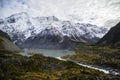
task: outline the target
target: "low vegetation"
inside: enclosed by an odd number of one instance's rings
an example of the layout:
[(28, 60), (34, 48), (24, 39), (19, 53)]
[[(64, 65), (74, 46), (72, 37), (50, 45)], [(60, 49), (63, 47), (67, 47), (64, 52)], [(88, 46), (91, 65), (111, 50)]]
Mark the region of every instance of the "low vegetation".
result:
[(86, 45), (82, 46), (84, 45), (79, 45), (75, 48), (76, 54), (71, 56), (68, 55), (63, 57), (63, 58), (67, 58), (78, 61), (78, 62), (82, 62), (85, 63), (99, 66), (112, 68), (113, 69), (118, 69), (116, 70), (120, 71), (120, 47), (115, 45), (106, 46), (104, 45), (105, 46), (99, 45), (100, 46), (92, 45), (94, 46)]
[(80, 66), (72, 62), (68, 61), (61, 61), (54, 58), (48, 57), (42, 56), (44, 55), (37, 54), (33, 54), (33, 55), (29, 57), (20, 55), (20, 54), (15, 53), (7, 51), (0, 51), (0, 80), (112, 80), (117, 79), (116, 77), (111, 75), (107, 75), (101, 72), (91, 69)]

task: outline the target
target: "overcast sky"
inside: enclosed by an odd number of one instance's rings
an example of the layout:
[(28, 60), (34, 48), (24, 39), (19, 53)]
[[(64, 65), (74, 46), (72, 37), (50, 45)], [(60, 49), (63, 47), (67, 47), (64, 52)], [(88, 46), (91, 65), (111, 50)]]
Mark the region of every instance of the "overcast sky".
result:
[(78, 21), (84, 23), (89, 23), (94, 24), (100, 26), (110, 27), (114, 25), (120, 21), (120, 0), (0, 0), (0, 18), (2, 18), (10, 16), (12, 14), (20, 12), (27, 12), (32, 16), (55, 16), (62, 20), (70, 20), (75, 22)]

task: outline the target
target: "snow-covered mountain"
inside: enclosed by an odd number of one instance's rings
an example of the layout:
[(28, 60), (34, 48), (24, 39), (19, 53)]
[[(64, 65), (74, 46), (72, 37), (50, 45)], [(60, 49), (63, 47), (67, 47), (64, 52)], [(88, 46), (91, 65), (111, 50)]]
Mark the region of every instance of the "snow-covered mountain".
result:
[(4, 19), (0, 19), (0, 29), (9, 34), (13, 41), (19, 45), (21, 45), (29, 39), (34, 39), (36, 37), (40, 36), (53, 35), (60, 36), (62, 38), (66, 36), (72, 40), (75, 41), (88, 43), (88, 41), (90, 42), (94, 42), (100, 38), (104, 36), (103, 35), (108, 31), (106, 28), (98, 27), (95, 25), (79, 23), (75, 23), (68, 21), (62, 21), (55, 17), (56, 16), (40, 17), (32, 17), (27, 14), (28, 13), (21, 12), (23, 13), (17, 13), (10, 16)]

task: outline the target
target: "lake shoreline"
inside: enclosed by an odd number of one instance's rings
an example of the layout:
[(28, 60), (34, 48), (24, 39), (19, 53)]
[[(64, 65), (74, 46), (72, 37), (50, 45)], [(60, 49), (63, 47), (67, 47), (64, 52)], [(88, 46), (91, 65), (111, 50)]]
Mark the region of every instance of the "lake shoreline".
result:
[(33, 54), (39, 54), (43, 55), (47, 57), (55, 57), (53, 58), (61, 56), (62, 57), (63, 56), (76, 54), (75, 53), (74, 51), (66, 50), (56, 50), (50, 49), (52, 50), (46, 49), (23, 49), (23, 51), (19, 53), (26, 56), (29, 56)]

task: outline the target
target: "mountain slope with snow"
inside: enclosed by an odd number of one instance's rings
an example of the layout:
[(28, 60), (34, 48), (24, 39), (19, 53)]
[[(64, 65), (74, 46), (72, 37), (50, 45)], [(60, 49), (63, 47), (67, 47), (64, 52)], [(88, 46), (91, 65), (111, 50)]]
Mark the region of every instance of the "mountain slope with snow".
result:
[[(21, 13), (17, 13), (10, 16), (4, 19), (0, 19), (0, 29), (4, 31), (5, 32), (7, 32), (14, 42), (15, 43), (19, 45), (21, 45), (27, 41), (29, 40), (27, 39), (34, 39), (35, 37), (39, 37), (44, 35), (45, 36), (51, 35), (58, 36), (62, 38), (64, 37), (68, 37), (70, 40), (79, 42), (88, 43), (93, 43), (95, 42), (104, 35), (107, 31), (107, 29), (105, 28), (98, 27), (95, 25), (79, 23), (75, 23), (68, 21), (62, 21), (55, 17), (56, 16), (40, 17), (32, 17), (27, 14), (28, 13), (23, 12)], [(54, 40), (56, 38), (55, 36)]]

